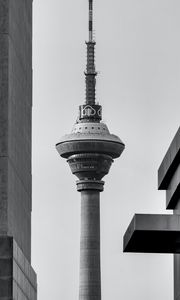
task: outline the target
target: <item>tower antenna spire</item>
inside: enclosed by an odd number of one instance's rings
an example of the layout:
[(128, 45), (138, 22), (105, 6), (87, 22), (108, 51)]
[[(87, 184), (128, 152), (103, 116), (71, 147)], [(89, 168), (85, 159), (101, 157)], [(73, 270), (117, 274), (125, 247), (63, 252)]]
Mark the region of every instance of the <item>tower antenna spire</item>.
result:
[(91, 41), (92, 43), (93, 39), (93, 0), (89, 0), (89, 41)]
[(89, 2), (89, 18), (88, 22), (89, 38), (87, 42), (86, 40), (87, 52), (87, 61), (85, 73), (86, 93), (86, 95), (85, 104), (79, 106), (79, 115), (78, 122), (100, 122), (102, 118), (102, 109), (101, 105), (97, 104), (96, 101), (96, 78), (97, 74), (95, 66), (95, 47), (96, 43), (93, 38), (93, 0), (88, 0)]
[(93, 0), (89, 0), (89, 40), (90, 41), (86, 42), (87, 48), (87, 62), (85, 75), (86, 77), (86, 104), (93, 105), (95, 105), (96, 89), (96, 79), (97, 73), (95, 69), (95, 42), (93, 39)]

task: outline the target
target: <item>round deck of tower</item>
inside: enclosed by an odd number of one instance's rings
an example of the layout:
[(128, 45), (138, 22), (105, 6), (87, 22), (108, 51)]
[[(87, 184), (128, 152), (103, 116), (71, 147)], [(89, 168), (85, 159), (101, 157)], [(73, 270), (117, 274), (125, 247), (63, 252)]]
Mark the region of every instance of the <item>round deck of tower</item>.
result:
[(72, 155), (76, 154), (85, 153), (96, 153), (105, 154), (111, 156), (112, 158), (116, 158), (120, 156), (125, 146), (118, 136), (110, 133), (105, 123), (76, 123), (73, 128), (71, 133), (63, 136), (60, 141), (56, 146), (56, 147), (61, 157), (67, 158)]

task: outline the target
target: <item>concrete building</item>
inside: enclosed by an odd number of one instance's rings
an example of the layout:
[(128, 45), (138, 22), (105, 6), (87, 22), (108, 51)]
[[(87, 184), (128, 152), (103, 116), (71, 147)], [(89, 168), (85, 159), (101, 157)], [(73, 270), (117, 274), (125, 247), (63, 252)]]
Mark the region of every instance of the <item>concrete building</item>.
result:
[(87, 47), (87, 64), (85, 73), (86, 83), (86, 99), (84, 104), (79, 106), (79, 116), (73, 128), (71, 133), (64, 136), (62, 138), (56, 146), (61, 157), (66, 158), (70, 166), (72, 173), (78, 177), (77, 185), (77, 189), (81, 194), (81, 230), (80, 253), (80, 277), (79, 300), (101, 300), (101, 278), (100, 255), (100, 192), (102, 192), (104, 183), (101, 179), (108, 173), (114, 158), (119, 157), (124, 149), (124, 144), (118, 137), (110, 133), (106, 124), (101, 121), (102, 117), (102, 107), (96, 102), (95, 95), (95, 89), (97, 72), (95, 68), (94, 57), (95, 42), (93, 38), (93, 0), (89, 0), (89, 39), (86, 43)]
[(31, 125), (32, 103), (32, 0), (1, 0), (0, 3), (0, 299), (27, 300), (35, 300), (37, 292), (36, 275), (31, 266), (31, 211), (32, 207), (31, 194)]

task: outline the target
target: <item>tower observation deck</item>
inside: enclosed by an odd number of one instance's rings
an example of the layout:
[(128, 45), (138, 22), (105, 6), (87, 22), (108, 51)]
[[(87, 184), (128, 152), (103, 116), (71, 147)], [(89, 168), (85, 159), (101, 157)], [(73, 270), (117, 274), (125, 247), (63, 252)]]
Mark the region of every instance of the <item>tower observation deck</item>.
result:
[(87, 49), (87, 62), (85, 74), (86, 88), (86, 98), (85, 103), (79, 106), (79, 115), (78, 119), (74, 125), (71, 133), (63, 136), (57, 144), (56, 147), (61, 157), (66, 158), (73, 174), (77, 176), (77, 189), (81, 194), (81, 229), (80, 252), (80, 277), (79, 300), (101, 300), (101, 279), (100, 256), (100, 194), (103, 190), (104, 182), (102, 178), (108, 174), (114, 159), (119, 157), (124, 150), (125, 146), (118, 136), (110, 133), (106, 124), (102, 122), (102, 107), (96, 103), (96, 97), (95, 93), (96, 87), (96, 78), (97, 74), (95, 66), (95, 47), (96, 43), (93, 39), (93, 0), (89, 0), (89, 39), (86, 43)]

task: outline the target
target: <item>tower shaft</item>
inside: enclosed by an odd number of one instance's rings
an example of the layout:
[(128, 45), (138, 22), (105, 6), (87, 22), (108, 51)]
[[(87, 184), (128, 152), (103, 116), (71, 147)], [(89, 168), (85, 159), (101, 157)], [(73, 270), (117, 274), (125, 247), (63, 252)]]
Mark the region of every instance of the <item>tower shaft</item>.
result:
[(97, 300), (101, 300), (101, 279), (100, 256), (100, 191), (95, 189), (90, 190), (86, 190), (87, 187), (90, 188), (88, 182), (84, 186), (81, 192), (81, 228), (80, 251), (80, 279), (79, 296), (79, 300), (91, 300), (95, 299)]

